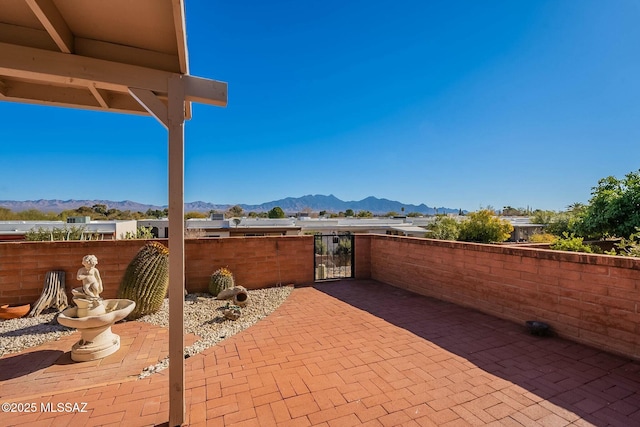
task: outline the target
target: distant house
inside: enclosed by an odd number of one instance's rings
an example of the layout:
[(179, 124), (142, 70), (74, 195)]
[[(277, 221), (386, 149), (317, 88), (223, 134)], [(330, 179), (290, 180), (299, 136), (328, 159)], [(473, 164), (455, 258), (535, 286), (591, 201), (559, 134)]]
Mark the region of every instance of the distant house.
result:
[(327, 234), (358, 233), (384, 234), (419, 237), (424, 237), (428, 231), (407, 218), (331, 218), (327, 219), (323, 218), (300, 218), (296, 223), (301, 226), (303, 234)]
[(66, 223), (62, 221), (0, 221), (0, 241), (24, 241), (27, 233), (31, 231), (42, 230), (52, 232), (56, 230), (69, 230), (72, 228), (81, 228), (83, 235), (86, 239), (109, 240), (115, 240), (124, 238), (129, 233), (135, 234), (137, 230), (137, 222), (133, 220), (91, 221), (89, 217), (70, 217)]
[[(296, 218), (284, 218), (280, 219), (260, 218), (243, 218), (215, 219), (189, 219), (185, 221), (185, 233), (187, 237), (201, 237), (274, 236), (312, 234), (332, 234), (355, 233), (387, 234), (420, 237), (425, 237), (427, 230), (406, 218), (313, 218), (306, 216)], [(154, 237), (163, 238), (168, 237), (168, 219), (163, 219), (138, 220), (138, 226), (150, 227)]]
[(528, 242), (530, 237), (534, 234), (539, 234), (544, 232), (545, 225), (541, 224), (534, 224), (530, 223), (529, 217), (519, 217), (502, 217), (501, 219), (507, 220), (513, 227), (514, 229), (508, 241), (511, 242)]
[[(221, 219), (219, 216), (214, 219), (202, 219), (194, 218), (185, 221), (185, 236), (190, 237), (231, 237), (270, 236), (298, 235), (301, 234), (301, 227), (296, 224), (295, 220), (290, 218), (280, 219), (256, 218), (239, 218)], [(138, 220), (138, 226), (151, 227), (151, 231), (154, 237), (163, 238), (168, 238), (168, 219), (156, 219), (152, 220)]]

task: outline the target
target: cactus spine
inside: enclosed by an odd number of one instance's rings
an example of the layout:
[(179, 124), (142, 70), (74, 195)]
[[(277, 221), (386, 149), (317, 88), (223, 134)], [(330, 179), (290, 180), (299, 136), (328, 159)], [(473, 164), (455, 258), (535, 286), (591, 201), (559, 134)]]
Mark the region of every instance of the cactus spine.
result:
[(220, 268), (211, 275), (209, 286), (209, 291), (212, 295), (217, 296), (220, 292), (224, 290), (233, 288), (235, 283), (234, 282), (233, 274), (226, 268)]
[(118, 290), (118, 298), (126, 298), (136, 302), (136, 306), (133, 312), (129, 315), (127, 319), (136, 319), (146, 314), (155, 313), (161, 308), (168, 289), (168, 258), (169, 252), (166, 247), (156, 242), (150, 242), (141, 248), (127, 268)]

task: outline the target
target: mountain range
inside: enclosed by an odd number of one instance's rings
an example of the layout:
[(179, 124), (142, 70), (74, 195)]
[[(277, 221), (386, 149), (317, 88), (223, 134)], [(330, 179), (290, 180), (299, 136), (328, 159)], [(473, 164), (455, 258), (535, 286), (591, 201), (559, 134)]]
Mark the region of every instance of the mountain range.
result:
[[(264, 212), (278, 206), (288, 213), (302, 212), (309, 209), (314, 212), (324, 211), (337, 213), (351, 209), (355, 212), (366, 210), (376, 214), (384, 214), (389, 212), (406, 213), (416, 212), (423, 214), (448, 213), (458, 213), (458, 209), (439, 207), (430, 207), (424, 204), (416, 205), (403, 203), (383, 198), (378, 198), (371, 196), (358, 201), (343, 201), (332, 195), (307, 195), (300, 197), (289, 197), (257, 205), (239, 204), (245, 212)], [(20, 201), (0, 200), (0, 206), (18, 212), (30, 209), (35, 209), (45, 212), (58, 212), (75, 209), (82, 206), (92, 206), (96, 204), (106, 205), (110, 209), (127, 210), (145, 212), (149, 209), (163, 209), (168, 206), (150, 205), (127, 200), (123, 201), (97, 200), (49, 200), (41, 199), (37, 200)], [(185, 212), (195, 211), (206, 212), (213, 210), (224, 211), (235, 205), (225, 204), (216, 204), (199, 201), (185, 203)]]

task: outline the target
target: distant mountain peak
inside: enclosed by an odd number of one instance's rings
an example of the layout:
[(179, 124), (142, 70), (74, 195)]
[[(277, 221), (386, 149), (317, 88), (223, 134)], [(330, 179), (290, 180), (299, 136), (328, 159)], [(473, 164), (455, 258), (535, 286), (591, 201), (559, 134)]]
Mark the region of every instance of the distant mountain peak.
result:
[[(370, 196), (358, 201), (342, 201), (333, 194), (325, 195), (309, 195), (298, 197), (289, 197), (257, 205), (239, 204), (245, 212), (265, 212), (277, 206), (290, 214), (310, 209), (315, 212), (324, 211), (338, 213), (351, 209), (355, 211), (369, 211), (375, 214), (385, 214), (389, 212), (407, 213), (435, 214), (437, 209), (424, 204), (416, 205), (403, 203), (387, 199)], [(145, 212), (150, 209), (155, 210), (167, 207), (140, 203), (129, 200), (119, 201), (97, 200), (50, 200), (40, 199), (38, 200), (16, 201), (5, 200), (0, 202), (0, 207), (4, 207), (16, 212), (32, 209), (36, 209), (45, 212), (58, 212), (75, 209), (82, 206), (92, 206), (96, 204), (104, 204), (113, 209)], [(225, 210), (234, 205), (228, 204), (214, 204), (202, 201), (185, 203), (185, 212), (193, 211), (206, 212), (212, 210)], [(437, 213), (458, 213), (458, 209), (438, 207)]]

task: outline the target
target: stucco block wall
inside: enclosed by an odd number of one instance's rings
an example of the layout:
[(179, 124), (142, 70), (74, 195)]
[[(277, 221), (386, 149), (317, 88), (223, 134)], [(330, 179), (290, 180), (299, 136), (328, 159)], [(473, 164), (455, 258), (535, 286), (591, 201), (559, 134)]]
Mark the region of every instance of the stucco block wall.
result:
[[(237, 283), (251, 289), (273, 286), (279, 283), (308, 284), (313, 282), (313, 240), (311, 236), (293, 236), (289, 237), (263, 237), (185, 240), (185, 281), (188, 292), (207, 292), (209, 275), (219, 267), (228, 267), (234, 274)], [(14, 242), (0, 243), (0, 304), (19, 304), (34, 303), (41, 294), (46, 273), (52, 270), (61, 270), (66, 272), (66, 285), (69, 299), (71, 289), (81, 284), (75, 277), (83, 256), (89, 254), (97, 255), (98, 265), (105, 289), (102, 296), (106, 298), (114, 298), (127, 266), (145, 242), (141, 240), (122, 240), (118, 241), (51, 242)], [(167, 239), (158, 239), (162, 244), (167, 245)]]
[(371, 235), (365, 234), (356, 234), (354, 243), (355, 253), (355, 269), (354, 273), (356, 278), (361, 279), (369, 279), (371, 276)]
[[(356, 234), (355, 247), (355, 278), (370, 278), (418, 293), (476, 309), (521, 324), (527, 320), (547, 321), (560, 336), (640, 360), (640, 259), (553, 251), (509, 246), (487, 245), (392, 236)], [(210, 274), (220, 266), (233, 270), (237, 283), (251, 289), (273, 286), (279, 283), (308, 284), (313, 283), (313, 236), (279, 236), (269, 237), (190, 239), (185, 242), (186, 288), (191, 292), (206, 292)], [(0, 243), (0, 304), (34, 303), (41, 293), (46, 273), (51, 270), (62, 270), (66, 272), (67, 291), (80, 284), (74, 277), (85, 254), (96, 254), (105, 287), (104, 298), (114, 298), (126, 267), (145, 241), (123, 240), (118, 241), (62, 242), (14, 242)]]
[(273, 286), (277, 284), (309, 284), (314, 282), (313, 259), (313, 236), (276, 236), (272, 237), (235, 237), (215, 239), (199, 239), (186, 241), (186, 281), (189, 292), (207, 292), (210, 275), (218, 268), (227, 267), (233, 272), (236, 284), (244, 286), (249, 289), (255, 289)]
[(640, 360), (640, 259), (523, 248), (387, 236), (367, 236), (370, 240), (370, 278), (402, 288), (457, 304), (474, 308), (487, 313), (523, 324), (527, 320), (547, 321), (560, 336)]

